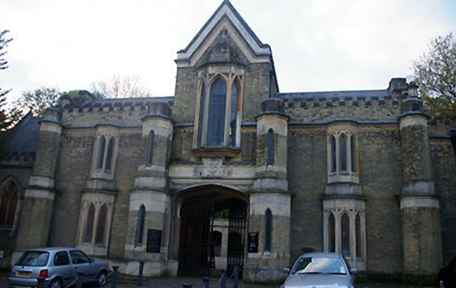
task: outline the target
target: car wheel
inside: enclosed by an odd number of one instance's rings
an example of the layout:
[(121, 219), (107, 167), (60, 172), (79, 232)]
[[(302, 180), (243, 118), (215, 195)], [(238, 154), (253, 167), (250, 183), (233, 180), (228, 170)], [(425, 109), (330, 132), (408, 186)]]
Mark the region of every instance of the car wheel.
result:
[[(98, 275), (97, 279), (97, 283), (98, 287), (104, 287), (107, 283), (107, 277), (106, 272), (102, 272)], [(52, 286), (51, 288), (53, 288)]]
[(62, 288), (62, 285), (60, 280), (56, 279), (55, 279), (49, 284), (49, 288)]

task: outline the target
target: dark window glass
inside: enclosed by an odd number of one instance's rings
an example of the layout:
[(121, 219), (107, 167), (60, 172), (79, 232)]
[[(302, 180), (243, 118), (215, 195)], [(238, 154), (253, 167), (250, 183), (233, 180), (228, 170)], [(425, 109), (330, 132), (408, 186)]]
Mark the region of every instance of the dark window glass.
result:
[(360, 214), (358, 213), (356, 217), (356, 224), (355, 222), (356, 230), (356, 253), (357, 257), (363, 257), (362, 252), (362, 246), (361, 231)]
[(100, 209), (99, 211), (97, 227), (96, 232), (95, 243), (97, 244), (104, 245), (105, 243), (105, 239), (107, 220), (108, 211), (106, 204), (103, 204)]
[(101, 136), (99, 139), (97, 153), (97, 163), (96, 168), (98, 169), (102, 169), (103, 167), (104, 154), (105, 150), (106, 141), (104, 136)]
[(238, 104), (238, 79), (233, 82), (231, 93), (231, 116), (230, 120), (231, 138), (231, 144), (232, 146), (236, 146), (236, 136), (237, 124)]
[(135, 238), (135, 242), (137, 246), (141, 246), (143, 244), (143, 240), (145, 220), (145, 206), (143, 205), (142, 204), (140, 208), (138, 211), (137, 216), (136, 233)]
[(337, 167), (336, 150), (336, 140), (335, 136), (330, 136), (331, 155), (331, 172), (336, 172)]
[(351, 156), (352, 172), (356, 172), (357, 170), (356, 156), (355, 152), (356, 153), (355, 149), (356, 145), (356, 140), (355, 136), (352, 135), (351, 138)]
[(6, 226), (8, 227), (13, 225), (15, 217), (17, 204), (17, 200), (18, 192), (17, 185), (12, 180), (8, 180), (2, 187), (0, 191), (0, 226)]
[(329, 252), (335, 252), (335, 218), (333, 214), (333, 213), (330, 212), (328, 222), (328, 239), (329, 241), (328, 246)]
[(113, 154), (115, 142), (115, 138), (113, 137), (111, 137), (108, 144), (106, 159), (106, 163), (105, 167), (106, 170), (111, 171), (112, 167), (113, 158)]
[(154, 141), (155, 135), (154, 131), (150, 131), (148, 137), (147, 141), (146, 152), (145, 157), (146, 165), (152, 165), (153, 156), (154, 148)]
[(320, 256), (321, 257), (303, 257), (299, 258), (293, 266), (291, 273), (294, 274), (336, 274), (345, 275), (347, 274), (347, 270), (341, 258)]
[(77, 250), (74, 250), (70, 251), (70, 254), (72, 261), (73, 264), (82, 264), (89, 263), (90, 261), (89, 257), (88, 257), (81, 251)]
[(204, 120), (205, 107), (206, 95), (206, 87), (204, 82), (202, 82), (202, 87), (200, 101), (199, 120), (198, 133), (198, 145), (200, 146), (202, 143)]
[(342, 255), (345, 256), (350, 256), (350, 241), (349, 216), (345, 213), (344, 213), (341, 218), (341, 230), (342, 250)]
[(339, 138), (340, 148), (340, 152), (339, 150), (340, 156), (340, 167), (341, 171), (347, 171), (347, 137), (345, 134), (341, 134)]
[(16, 264), (16, 265), (21, 266), (46, 266), (48, 262), (49, 257), (49, 253), (44, 251), (26, 251), (24, 253)]
[(274, 147), (274, 131), (271, 129), (269, 129), (267, 134), (266, 137), (266, 144), (267, 156), (266, 165), (274, 165), (274, 152), (275, 154)]
[(54, 265), (57, 266), (69, 265), (69, 258), (67, 252), (63, 251), (59, 252), (57, 252), (54, 257)]
[(218, 231), (213, 231), (211, 234), (212, 239), (212, 243), (214, 251), (214, 256), (216, 257), (220, 257), (221, 255), (222, 237), (222, 233)]
[(213, 83), (211, 87), (210, 98), (208, 126), (207, 134), (208, 134), (207, 142), (208, 146), (222, 146), (224, 143), (225, 121), (226, 94), (226, 81), (220, 78)]
[(89, 243), (92, 241), (93, 229), (95, 214), (95, 208), (93, 204), (90, 204), (87, 214), (85, 229), (83, 240), (83, 242)]
[(264, 251), (266, 251), (271, 252), (272, 250), (272, 226), (272, 213), (270, 209), (268, 208), (265, 213), (265, 245)]

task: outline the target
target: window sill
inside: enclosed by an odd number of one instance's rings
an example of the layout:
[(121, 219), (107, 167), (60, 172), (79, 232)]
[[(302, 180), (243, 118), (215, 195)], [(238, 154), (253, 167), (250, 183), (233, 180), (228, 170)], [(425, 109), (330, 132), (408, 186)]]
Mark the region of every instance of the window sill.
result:
[(219, 146), (217, 147), (204, 147), (194, 148), (192, 151), (194, 156), (204, 158), (214, 158), (225, 157), (232, 158), (240, 155), (241, 151), (240, 147), (223, 146)]
[(359, 177), (357, 173), (343, 173), (335, 174), (337, 173), (333, 173), (328, 175), (328, 184), (335, 183), (352, 183), (359, 184)]

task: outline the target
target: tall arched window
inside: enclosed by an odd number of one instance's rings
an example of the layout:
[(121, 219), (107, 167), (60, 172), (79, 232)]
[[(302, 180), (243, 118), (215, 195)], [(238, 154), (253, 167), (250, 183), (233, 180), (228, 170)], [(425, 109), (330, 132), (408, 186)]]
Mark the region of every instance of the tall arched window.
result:
[(266, 137), (266, 143), (267, 157), (266, 164), (269, 165), (274, 165), (274, 152), (275, 154), (274, 147), (274, 133), (273, 129), (269, 129), (267, 134)]
[(361, 243), (362, 245), (361, 234), (361, 218), (359, 213), (357, 213), (356, 218), (355, 224), (356, 234), (356, 256), (362, 258), (362, 248)]
[(332, 212), (329, 213), (328, 226), (328, 239), (329, 241), (328, 246), (329, 252), (335, 252), (335, 218)]
[(107, 225), (107, 223), (108, 209), (106, 204), (103, 204), (100, 209), (99, 211), (97, 227), (96, 231), (95, 244), (105, 245), (105, 238), (106, 232), (105, 228)]
[(102, 169), (103, 167), (103, 162), (104, 158), (106, 141), (104, 136), (101, 136), (99, 139), (97, 151), (97, 163), (96, 168), (98, 169)]
[(351, 166), (352, 172), (356, 172), (357, 170), (355, 149), (356, 139), (354, 135), (352, 135), (351, 138), (350, 148), (351, 150)]
[(108, 148), (107, 146), (106, 160), (105, 169), (109, 171), (111, 171), (112, 167), (113, 156), (113, 152), (115, 143), (115, 139), (116, 138), (112, 137), (109, 139)]
[(153, 156), (154, 148), (154, 144), (155, 134), (153, 130), (151, 130), (148, 135), (147, 142), (145, 157), (145, 162), (148, 166), (152, 165)]
[(330, 138), (330, 143), (331, 155), (330, 153), (331, 161), (331, 172), (336, 172), (337, 168), (337, 164), (336, 145), (336, 139), (334, 135), (331, 135)]
[(232, 85), (231, 94), (231, 115), (230, 120), (231, 140), (231, 144), (232, 146), (236, 146), (236, 131), (237, 123), (238, 103), (238, 91), (239, 87), (238, 80), (235, 80)]
[(138, 246), (142, 246), (143, 242), (144, 229), (145, 223), (145, 206), (143, 205), (141, 205), (138, 211), (137, 218), (136, 228), (135, 241), (135, 245)]
[(197, 142), (198, 140), (198, 145), (199, 147), (202, 143), (203, 132), (204, 120), (205, 111), (206, 95), (206, 86), (204, 82), (205, 81), (202, 81), (201, 90), (200, 102), (199, 109), (200, 107), (199, 111), (198, 137)]
[(350, 223), (349, 216), (345, 213), (344, 213), (341, 218), (341, 227), (342, 255), (346, 256), (350, 256), (350, 227)]
[(0, 193), (0, 226), (4, 226), (9, 227), (13, 226), (15, 217), (18, 197), (18, 191), (17, 186), (15, 182), (11, 180), (7, 180), (7, 182), (3, 184)]
[(271, 252), (272, 250), (272, 213), (270, 209), (268, 208), (265, 212), (265, 238), (264, 251)]
[(339, 151), (340, 155), (340, 170), (343, 171), (347, 171), (347, 137), (345, 134), (341, 134), (339, 138), (340, 147)]
[(224, 143), (225, 121), (226, 94), (226, 83), (224, 79), (218, 77), (211, 86), (210, 96), (209, 103), (209, 113), (207, 135), (207, 144), (210, 146), (222, 146)]
[(85, 226), (85, 230), (83, 240), (84, 241), (82, 242), (91, 243), (92, 239), (94, 222), (95, 214), (95, 208), (93, 204), (90, 204), (87, 214), (87, 216)]

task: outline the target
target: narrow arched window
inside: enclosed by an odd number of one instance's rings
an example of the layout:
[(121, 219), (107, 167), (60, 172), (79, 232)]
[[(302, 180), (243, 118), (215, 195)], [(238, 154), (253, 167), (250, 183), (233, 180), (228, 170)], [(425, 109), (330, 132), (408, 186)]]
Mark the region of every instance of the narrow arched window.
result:
[(236, 139), (237, 127), (238, 107), (238, 102), (239, 104), (238, 97), (239, 92), (238, 89), (239, 85), (238, 84), (238, 80), (235, 80), (232, 85), (231, 94), (231, 111), (230, 124), (231, 140), (231, 144), (232, 146), (236, 146)]
[(336, 139), (334, 135), (331, 135), (330, 138), (330, 146), (331, 152), (330, 150), (331, 164), (331, 172), (336, 172), (337, 168), (337, 158), (336, 151)]
[(270, 209), (268, 208), (265, 212), (265, 238), (264, 251), (271, 252), (272, 250), (272, 213)]
[(269, 129), (266, 136), (266, 144), (267, 156), (266, 165), (274, 165), (274, 152), (275, 154), (274, 147), (274, 133), (273, 129)]
[(351, 138), (350, 148), (351, 150), (351, 164), (352, 172), (356, 172), (357, 171), (356, 154), (355, 148), (356, 143), (356, 139), (354, 135), (352, 135)]
[(145, 223), (145, 206), (143, 205), (141, 205), (138, 211), (137, 216), (136, 230), (135, 239), (135, 245), (138, 246), (142, 246), (143, 242), (144, 229)]
[(350, 256), (350, 230), (349, 225), (350, 227), (349, 220), (349, 216), (345, 213), (344, 213), (341, 218), (341, 227), (342, 255), (346, 256)]
[(98, 169), (102, 169), (103, 167), (103, 162), (104, 158), (106, 141), (104, 136), (100, 136), (99, 138), (97, 152), (97, 163), (96, 168)]
[(340, 149), (339, 148), (340, 158), (340, 170), (343, 171), (347, 171), (347, 137), (345, 134), (341, 134), (339, 137)]
[(154, 150), (154, 146), (155, 134), (153, 130), (151, 130), (148, 135), (147, 142), (145, 157), (145, 161), (148, 166), (152, 165), (153, 155)]
[(361, 229), (361, 223), (360, 214), (358, 213), (356, 217), (355, 225), (356, 233), (356, 256), (362, 258), (362, 248)]
[(209, 103), (209, 112), (208, 110), (209, 118), (208, 120), (207, 143), (210, 146), (221, 146), (224, 144), (225, 122), (226, 96), (226, 82), (222, 78), (218, 78), (211, 86), (210, 96)]
[(103, 204), (100, 209), (99, 211), (97, 227), (96, 231), (95, 244), (105, 245), (105, 239), (107, 223), (108, 209), (106, 204)]
[(83, 242), (90, 243), (91, 243), (92, 239), (94, 222), (95, 214), (95, 208), (93, 204), (90, 204), (88, 210), (86, 219), (84, 235), (83, 240)]
[(328, 242), (329, 240), (328, 246), (329, 252), (335, 252), (335, 218), (332, 212), (329, 213), (328, 226)]
[(113, 154), (115, 142), (115, 138), (113, 137), (112, 136), (109, 140), (108, 147), (107, 146), (106, 161), (105, 168), (107, 171), (111, 171), (112, 167), (113, 158)]
[(206, 97), (206, 87), (204, 82), (203, 80), (201, 87), (200, 101), (199, 110), (198, 129), (198, 137), (197, 142), (198, 140), (198, 145), (199, 147), (202, 143), (204, 121)]
[(0, 194), (0, 226), (4, 226), (9, 227), (13, 226), (15, 217), (18, 197), (18, 191), (16, 183), (9, 179), (2, 187)]

